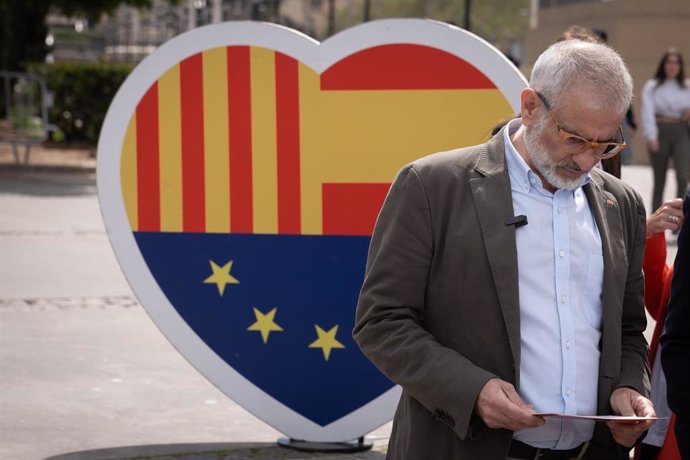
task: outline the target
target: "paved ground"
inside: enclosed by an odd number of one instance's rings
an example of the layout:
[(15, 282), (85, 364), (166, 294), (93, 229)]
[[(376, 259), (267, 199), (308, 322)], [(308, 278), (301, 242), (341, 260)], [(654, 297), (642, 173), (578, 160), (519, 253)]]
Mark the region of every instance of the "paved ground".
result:
[[(168, 459), (347, 458), (343, 455), (306, 454), (277, 447), (274, 442), (282, 435), (238, 406), (202, 377), (170, 345), (135, 300), (114, 258), (100, 216), (94, 180), (95, 161), (86, 151), (33, 151), (30, 167), (15, 165), (10, 150), (0, 148), (0, 458), (25, 460)], [(390, 427), (389, 423), (369, 435), (375, 445), (372, 452), (346, 456), (352, 459), (383, 459)], [(625, 167), (623, 178), (633, 184), (648, 200), (651, 174), (646, 167)], [(670, 245), (670, 260), (676, 248)]]
[[(175, 351), (136, 301), (114, 257), (100, 216), (94, 173), (95, 161), (88, 152), (77, 150), (63, 152), (35, 149), (29, 166), (16, 166), (10, 149), (0, 149), (0, 459), (38, 460), (127, 459), (265, 459), (346, 458), (329, 454), (309, 454), (277, 447), (276, 442), (282, 435), (227, 398)], [(346, 456), (353, 459), (383, 459), (390, 426), (386, 425), (366, 438), (375, 445), (371, 452)]]

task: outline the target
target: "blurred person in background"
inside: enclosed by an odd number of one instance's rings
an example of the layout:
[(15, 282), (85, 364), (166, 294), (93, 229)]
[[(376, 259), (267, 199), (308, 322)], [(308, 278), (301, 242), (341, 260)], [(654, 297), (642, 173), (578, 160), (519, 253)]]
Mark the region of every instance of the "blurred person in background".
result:
[(642, 119), (643, 127), (654, 175), (652, 209), (657, 209), (661, 204), (664, 190), (669, 159), (673, 158), (677, 185), (676, 196), (682, 198), (687, 188), (690, 169), (690, 136), (688, 125), (690, 118), (690, 82), (685, 78), (683, 58), (679, 51), (672, 48), (663, 55), (653, 79), (647, 81), (642, 90)]

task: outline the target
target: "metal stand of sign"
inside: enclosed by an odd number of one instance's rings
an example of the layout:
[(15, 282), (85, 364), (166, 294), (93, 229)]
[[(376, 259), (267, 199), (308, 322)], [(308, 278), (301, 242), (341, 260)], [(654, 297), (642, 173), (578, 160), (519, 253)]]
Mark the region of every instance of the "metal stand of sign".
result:
[(317, 442), (300, 440), (284, 437), (278, 439), (278, 444), (282, 447), (304, 452), (326, 452), (353, 453), (366, 451), (372, 449), (373, 443), (366, 441), (364, 435), (357, 440), (345, 442)]

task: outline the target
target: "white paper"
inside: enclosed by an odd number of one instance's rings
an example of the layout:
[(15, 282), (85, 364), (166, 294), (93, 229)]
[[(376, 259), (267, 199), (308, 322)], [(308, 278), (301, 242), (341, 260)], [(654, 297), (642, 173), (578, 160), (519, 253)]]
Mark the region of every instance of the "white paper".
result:
[(549, 417), (560, 418), (575, 419), (599, 421), (631, 422), (645, 421), (650, 420), (658, 420), (663, 418), (658, 417), (642, 416), (630, 416), (608, 415), (579, 415), (555, 413), (535, 413), (534, 415), (542, 417)]

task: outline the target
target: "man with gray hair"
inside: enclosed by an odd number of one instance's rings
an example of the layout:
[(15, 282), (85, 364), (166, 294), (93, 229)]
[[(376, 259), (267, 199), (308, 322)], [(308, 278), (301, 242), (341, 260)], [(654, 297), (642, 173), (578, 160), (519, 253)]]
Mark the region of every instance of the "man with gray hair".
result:
[(486, 144), (432, 155), (409, 164), (398, 173), (379, 216), (372, 239), (353, 335), (362, 350), (382, 372), (403, 388), (388, 448), (389, 459), (598, 459), (627, 458), (628, 451), (651, 425), (652, 420), (593, 422), (568, 415), (619, 415), (652, 418), (655, 410), (646, 396), (649, 390), (642, 268), (645, 240), (645, 210), (639, 195), (629, 186), (595, 167), (600, 160), (617, 155), (625, 145), (620, 125), (632, 98), (632, 80), (620, 56), (608, 46), (569, 39), (550, 46), (535, 62), (529, 87), (521, 92), (521, 118), (510, 122)]

